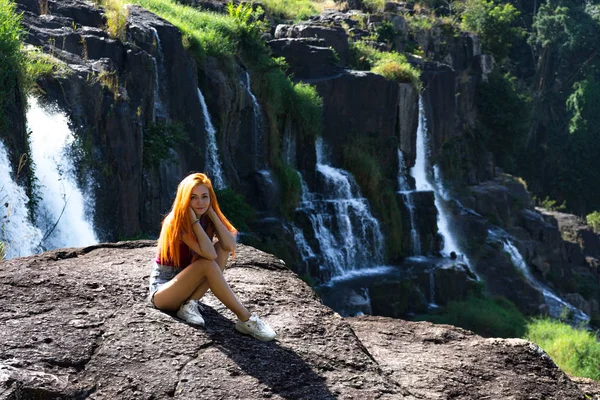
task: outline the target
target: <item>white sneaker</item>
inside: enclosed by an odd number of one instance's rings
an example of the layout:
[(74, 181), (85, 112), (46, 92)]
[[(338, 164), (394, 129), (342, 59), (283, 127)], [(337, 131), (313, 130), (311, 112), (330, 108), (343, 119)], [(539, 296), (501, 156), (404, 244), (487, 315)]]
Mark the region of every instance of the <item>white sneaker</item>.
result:
[(254, 312), (247, 322), (243, 322), (240, 320), (238, 320), (235, 325), (235, 329), (239, 332), (243, 334), (247, 334), (252, 336), (257, 339), (263, 341), (271, 341), (276, 337), (276, 333), (267, 323), (262, 321)]
[(197, 301), (193, 300), (189, 300), (182, 304), (177, 312), (176, 316), (181, 319), (191, 324), (195, 325), (204, 326), (205, 322), (202, 316), (199, 311)]

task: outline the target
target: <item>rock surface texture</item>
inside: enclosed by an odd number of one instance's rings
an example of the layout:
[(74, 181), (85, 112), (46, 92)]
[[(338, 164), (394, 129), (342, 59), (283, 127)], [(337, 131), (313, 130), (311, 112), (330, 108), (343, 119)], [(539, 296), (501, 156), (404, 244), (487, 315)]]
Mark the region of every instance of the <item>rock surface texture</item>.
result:
[(62, 249), (27, 258), (13, 259), (0, 264), (0, 399), (29, 399), (80, 398), (111, 399), (190, 398), (365, 399), (381, 398), (386, 399), (585, 399), (584, 393), (535, 346), (522, 340), (485, 339), (458, 328), (374, 317), (344, 319), (320, 303), (312, 291), (275, 257), (246, 246), (239, 246), (236, 257), (225, 274), (232, 287), (244, 303), (264, 317), (278, 333), (277, 341), (264, 343), (234, 332), (233, 317), (211, 294), (204, 299), (206, 328), (195, 328), (149, 306), (145, 300), (151, 261), (155, 251), (155, 242), (141, 241), (102, 245), (79, 249)]

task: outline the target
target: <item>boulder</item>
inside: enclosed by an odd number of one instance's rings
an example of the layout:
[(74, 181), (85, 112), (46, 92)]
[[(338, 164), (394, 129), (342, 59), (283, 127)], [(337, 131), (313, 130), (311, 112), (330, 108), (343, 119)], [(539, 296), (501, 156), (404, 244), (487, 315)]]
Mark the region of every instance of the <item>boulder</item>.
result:
[(332, 49), (326, 47), (323, 40), (314, 38), (273, 39), (268, 42), (274, 56), (285, 58), (290, 67), (288, 73), (293, 74), (295, 79), (311, 79), (327, 77), (338, 74), (341, 70), (336, 64), (336, 59), (335, 54)]
[(297, 399), (370, 398), (393, 399), (447, 398), (480, 399), (486, 393), (501, 398), (532, 396), (548, 399), (584, 399), (583, 393), (534, 344), (521, 340), (484, 339), (459, 328), (374, 317), (344, 319), (320, 302), (313, 292), (275, 257), (240, 244), (224, 275), (243, 303), (259, 313), (278, 333), (277, 341), (264, 343), (238, 333), (233, 328), (233, 315), (209, 293), (204, 299), (206, 328), (194, 327), (151, 307), (146, 300), (150, 262), (156, 250), (154, 241), (140, 241), (98, 245), (80, 249), (63, 249), (25, 258), (11, 259), (0, 264), (0, 318), (3, 327), (0, 331), (0, 397), (5, 398), (95, 398), (118, 399), (161, 398), (262, 398)]
[(544, 215), (550, 216), (555, 219), (563, 239), (569, 242), (579, 245), (584, 255), (593, 257), (600, 258), (600, 235), (594, 232), (592, 228), (580, 217), (570, 214), (542, 209), (537, 210)]
[(298, 24), (296, 25), (278, 25), (275, 32), (275, 39), (288, 38), (315, 38), (323, 41), (324, 47), (334, 49), (336, 54), (342, 66), (348, 62), (349, 52), (348, 35), (342, 27), (336, 26), (327, 26), (308, 24)]
[[(429, 323), (419, 323), (365, 316), (347, 319), (350, 325), (357, 336), (384, 373), (406, 390), (405, 397), (434, 400), (457, 399), (482, 399), (486, 398), (501, 399), (582, 399), (586, 398), (577, 386), (555, 367), (554, 363), (538, 346), (520, 339), (485, 339), (464, 330), (444, 325), (436, 325)], [(585, 383), (587, 390), (598, 392), (598, 385)], [(531, 370), (528, 365), (536, 365), (542, 369)]]

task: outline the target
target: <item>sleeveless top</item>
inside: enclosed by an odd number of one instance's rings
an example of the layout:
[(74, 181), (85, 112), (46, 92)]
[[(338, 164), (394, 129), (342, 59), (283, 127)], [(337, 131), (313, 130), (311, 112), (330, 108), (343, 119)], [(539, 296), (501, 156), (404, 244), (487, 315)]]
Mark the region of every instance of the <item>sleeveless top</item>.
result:
[[(184, 268), (191, 264), (194, 256), (195, 252), (189, 248), (190, 247), (180, 240), (179, 246), (180, 264), (180, 268)], [(171, 263), (162, 260), (160, 255), (161, 251), (160, 245), (157, 249), (157, 253), (154, 261), (161, 265), (175, 267), (175, 265), (170, 265), (174, 263)], [(200, 223), (201, 227), (206, 231), (208, 224), (208, 218), (201, 218)]]

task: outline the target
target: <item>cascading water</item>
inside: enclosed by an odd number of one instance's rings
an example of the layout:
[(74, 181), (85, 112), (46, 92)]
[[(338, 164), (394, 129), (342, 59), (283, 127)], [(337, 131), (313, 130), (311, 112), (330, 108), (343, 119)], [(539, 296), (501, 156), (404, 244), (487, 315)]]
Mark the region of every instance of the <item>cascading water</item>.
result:
[[(543, 294), (545, 301), (549, 308), (549, 315), (554, 318), (559, 318), (566, 307), (572, 317), (574, 323), (589, 322), (590, 317), (580, 310), (565, 301), (555, 294), (546, 286), (536, 279), (531, 272), (526, 262), (519, 251), (507, 235), (500, 236), (506, 252), (510, 255), (513, 265), (521, 271), (531, 286)], [(496, 233), (489, 231), (490, 235), (494, 237), (499, 237)]]
[(30, 107), (27, 113), (27, 124), (30, 134), (32, 158), (36, 166), (36, 174), (40, 187), (40, 195), (39, 204), (36, 211), (38, 227), (45, 233), (41, 245), (46, 249), (65, 247), (78, 247), (94, 244), (98, 241), (93, 231), (90, 212), (86, 212), (84, 196), (77, 186), (73, 174), (73, 167), (71, 163), (65, 156), (65, 148), (73, 141), (73, 136), (70, 130), (68, 117), (64, 113), (54, 109), (43, 109), (35, 97), (29, 97), (28, 102)]
[(433, 268), (429, 270), (429, 276), (430, 292), (428, 308), (436, 308), (440, 307), (436, 304), (435, 299), (435, 272)]
[(449, 217), (441, 201), (442, 199), (440, 192), (444, 191), (441, 181), (432, 184), (430, 180), (430, 164), (429, 160), (430, 150), (429, 140), (427, 130), (422, 95), (419, 98), (419, 112), (417, 134), (417, 154), (415, 162), (415, 166), (411, 169), (411, 174), (415, 180), (417, 190), (422, 190), (433, 191), (435, 195), (435, 204), (438, 211), (438, 229), (444, 238), (444, 246), (441, 252), (448, 257), (453, 252), (456, 254), (461, 253), (450, 230)]
[(261, 107), (251, 89), (251, 85), (249, 73), (245, 71), (244, 78), (241, 83), (252, 100), (253, 106), (253, 115), (254, 153), (255, 158), (254, 161), (254, 167), (258, 170), (264, 167), (264, 163), (261, 156), (262, 152), (263, 139), (262, 134), (263, 119)]
[(422, 254), (420, 236), (417, 227), (415, 211), (415, 207), (412, 196), (415, 191), (411, 190), (410, 185), (407, 178), (408, 172), (404, 159), (403, 152), (398, 148), (398, 158), (399, 162), (398, 173), (398, 180), (399, 192), (402, 195), (403, 201), (409, 212), (411, 227), (411, 237), (412, 255), (414, 256)]
[(42, 234), (40, 230), (32, 225), (28, 218), (28, 213), (27, 204), (29, 200), (23, 188), (19, 187), (12, 179), (11, 174), (11, 170), (7, 152), (2, 142), (0, 143), (0, 241), (3, 244), (6, 258), (11, 258), (30, 255), (40, 251), (39, 246), (42, 240)]
[(164, 75), (164, 57), (162, 48), (160, 40), (158, 33), (154, 27), (151, 27), (156, 43), (159, 60), (160, 64), (157, 62), (156, 57), (152, 57), (154, 68), (154, 89), (153, 93), (154, 101), (154, 107), (153, 112), (152, 121), (155, 122), (157, 117), (164, 118), (166, 117), (166, 113), (164, 107), (161, 97), (161, 93), (159, 79), (159, 75)]
[(322, 138), (317, 138), (317, 172), (322, 184), (322, 189), (319, 194), (310, 193), (305, 183), (302, 184), (303, 189), (302, 198), (297, 211), (305, 213), (310, 221), (314, 234), (319, 246), (319, 251), (311, 252), (319, 254), (320, 258), (321, 269), (326, 280), (354, 272), (359, 273), (364, 268), (382, 263), (384, 250), (384, 240), (377, 220), (371, 215), (367, 200), (361, 196), (359, 189), (352, 176), (345, 171), (328, 165)]
[(214, 187), (218, 189), (222, 189), (226, 187), (225, 181), (224, 179), (222, 166), (219, 160), (217, 140), (216, 139), (216, 130), (212, 122), (205, 99), (200, 89), (198, 87), (198, 97), (203, 111), (205, 128), (207, 133), (205, 161), (206, 165), (206, 169), (212, 182)]

